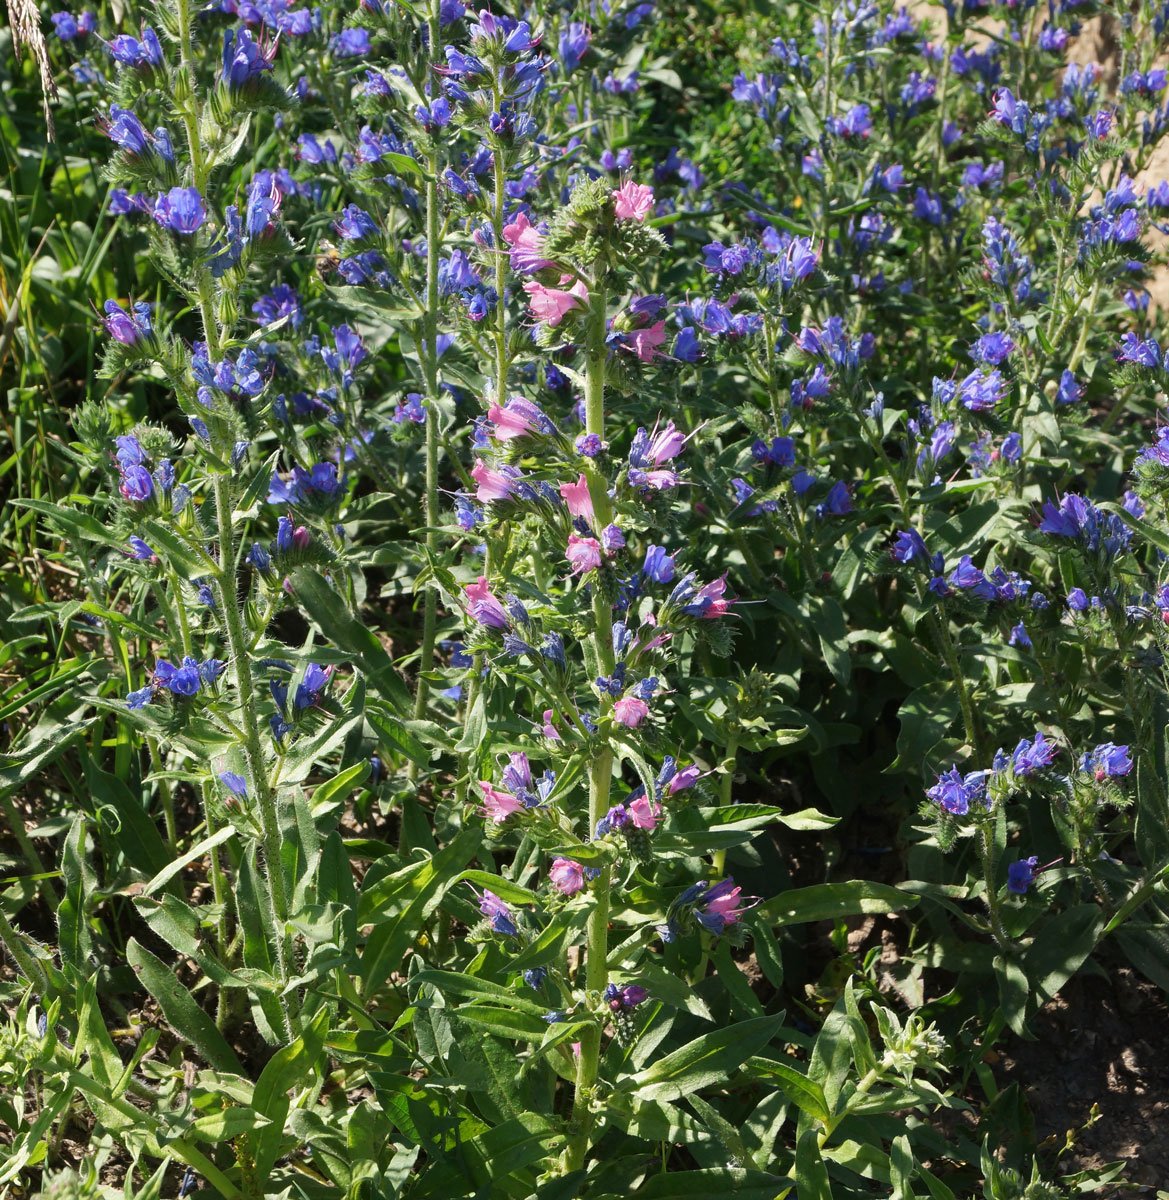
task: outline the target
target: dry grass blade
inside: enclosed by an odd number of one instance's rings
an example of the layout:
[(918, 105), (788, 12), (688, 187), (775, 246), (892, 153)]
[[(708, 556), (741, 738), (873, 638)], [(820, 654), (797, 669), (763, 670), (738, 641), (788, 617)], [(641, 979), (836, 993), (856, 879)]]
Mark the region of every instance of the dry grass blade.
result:
[(23, 44), (30, 48), (38, 64), (42, 89), (43, 105), (49, 140), (55, 140), (55, 129), (49, 101), (51, 96), (55, 99), (58, 93), (53, 77), (46, 44), (40, 26), (40, 14), (37, 5), (31, 0), (6, 0), (14, 41), (14, 48), (18, 51)]

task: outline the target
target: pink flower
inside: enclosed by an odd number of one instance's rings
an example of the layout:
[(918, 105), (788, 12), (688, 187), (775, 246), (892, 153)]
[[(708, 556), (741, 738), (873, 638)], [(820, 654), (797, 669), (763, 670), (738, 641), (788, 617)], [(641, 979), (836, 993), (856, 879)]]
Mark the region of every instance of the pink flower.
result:
[(726, 614), (734, 600), (730, 599), (723, 599), (727, 584), (725, 575), (700, 589), (691, 605), (687, 606), (687, 611), (692, 610), (694, 606), (699, 606), (701, 611), (697, 614), (704, 619), (713, 619)]
[(668, 421), (666, 427), (659, 432), (656, 427), (651, 437), (647, 453), (649, 459), (656, 466), (673, 459), (679, 454), (693, 435), (684, 435), (676, 427), (672, 421)]
[(475, 497), (481, 502), (503, 500), (512, 495), (514, 491), (514, 481), (506, 475), (487, 466), (483, 460), (478, 459), (470, 474), (478, 485)]
[(538, 282), (530, 280), (525, 282), (524, 287), (530, 298), (529, 305), (534, 317), (552, 327), (556, 327), (567, 313), (575, 309), (584, 307), (588, 299), (587, 287), (579, 280), (569, 291), (549, 288)]
[(549, 878), (553, 886), (562, 894), (567, 896), (574, 894), (582, 889), (584, 885), (583, 867), (574, 861), (556, 857), (549, 872)]
[(628, 696), (616, 701), (613, 710), (614, 718), (618, 723), (631, 729), (639, 727), (649, 713), (649, 707), (645, 702), (633, 696)]
[(674, 471), (667, 469), (657, 469), (638, 473), (638, 485), (647, 486), (655, 490), (663, 490), (677, 485), (680, 481), (680, 476)]
[(542, 715), (543, 723), (540, 732), (547, 738), (551, 740), (559, 741), (563, 740), (557, 729), (552, 722), (554, 714), (554, 710), (549, 709), (544, 711)]
[(654, 830), (661, 813), (661, 806), (657, 804), (651, 805), (646, 796), (642, 795), (628, 805), (628, 809), (632, 822), (636, 828), (649, 831)]
[(570, 536), (565, 556), (573, 567), (572, 574), (580, 574), (599, 568), (601, 561), (601, 551), (599, 542), (593, 537), (580, 537), (574, 533)]
[(525, 274), (554, 266), (552, 262), (541, 256), (544, 238), (537, 228), (531, 224), (526, 214), (520, 212), (512, 222), (504, 226), (502, 231), (504, 239), (511, 248), (510, 255), (511, 264), (514, 270)]
[(618, 219), (632, 219), (642, 223), (654, 205), (654, 196), (652, 188), (646, 185), (635, 184), (631, 179), (610, 194), (615, 203), (615, 214)]
[(585, 474), (581, 473), (575, 484), (562, 484), (559, 489), (561, 497), (566, 501), (571, 517), (581, 517), (589, 521), (593, 521), (594, 513), (592, 500)]
[(721, 934), (726, 926), (738, 922), (743, 911), (759, 901), (754, 897), (743, 898), (751, 903), (740, 905), (739, 900), (741, 888), (735, 886), (733, 878), (727, 877), (711, 887), (706, 893), (703, 907), (695, 911), (695, 917), (707, 930), (716, 935)]
[(650, 327), (634, 331), (628, 336), (639, 359), (644, 362), (650, 362), (661, 353), (657, 348), (666, 340), (665, 327), (665, 321), (661, 320)]
[(495, 789), (489, 781), (480, 780), (479, 785), (484, 797), (484, 804), (480, 810), (481, 814), (491, 819), (497, 824), (501, 824), (511, 815), (524, 811), (524, 805), (515, 796), (508, 792)]
[(496, 403), (489, 410), (487, 416), (494, 428), (491, 436), (497, 441), (508, 441), (539, 431), (541, 421), (547, 426), (547, 419), (539, 408), (531, 402), (521, 397), (512, 397), (502, 406)]
[(676, 772), (669, 784), (669, 790), (671, 794), (690, 787), (701, 777), (701, 773), (696, 765), (692, 764)]
[(485, 576), (480, 576), (475, 584), (466, 586), (464, 590), (467, 601), (468, 612), (476, 621), (491, 628), (505, 629), (509, 626), (507, 614), (500, 602), (490, 591)]

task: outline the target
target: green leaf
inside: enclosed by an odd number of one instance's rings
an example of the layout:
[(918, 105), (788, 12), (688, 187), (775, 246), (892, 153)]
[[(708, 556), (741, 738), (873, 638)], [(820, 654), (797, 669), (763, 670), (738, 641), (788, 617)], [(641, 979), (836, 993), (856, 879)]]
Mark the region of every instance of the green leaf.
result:
[(782, 893), (756, 910), (757, 917), (776, 925), (788, 925), (835, 919), (866, 913), (884, 914), (914, 907), (920, 898), (888, 885), (869, 881), (846, 882), (815, 885)]
[(257, 1177), (266, 1179), (282, 1150), (283, 1132), (289, 1109), (288, 1092), (295, 1087), (312, 1087), (329, 1025), (328, 1009), (322, 1009), (297, 1040), (277, 1051), (264, 1067), (253, 1091), (253, 1106), (270, 1121), (254, 1141)]
[(371, 769), (368, 758), (339, 773), (316, 788), (311, 799), (311, 811), (314, 819), (333, 806), (343, 804), (349, 792), (364, 782)]
[(1027, 1006), (1030, 983), (1027, 973), (1017, 959), (1000, 954), (993, 962), (998, 985), (1000, 1009), (1013, 1030), (1021, 1037), (1027, 1037), (1026, 1024)]
[(415, 175), (428, 181), (431, 177), (420, 163), (411, 156), (396, 152), (383, 152), (381, 159), (397, 172), (404, 172)]
[(121, 550), (126, 548), (123, 540), (113, 535), (105, 524), (90, 515), (45, 501), (17, 497), (9, 501), (14, 505), (26, 508), (46, 518), (69, 537), (73, 537), (85, 542), (95, 542)]
[(851, 675), (851, 660), (847, 636), (848, 632), (843, 611), (835, 599), (824, 597), (813, 608), (812, 619), (826, 664), (834, 679), (843, 687), (848, 685)]
[(797, 1145), (795, 1161), (795, 1178), (800, 1200), (833, 1200), (831, 1183), (826, 1166), (821, 1156), (818, 1139), (819, 1135), (817, 1130), (809, 1129), (802, 1134)]
[(206, 1115), (195, 1120), (190, 1127), (190, 1133), (200, 1141), (215, 1142), (228, 1141), (253, 1130), (259, 1129), (269, 1124), (268, 1118), (250, 1108), (236, 1105), (232, 1105), (218, 1112)]
[(193, 1046), (214, 1069), (235, 1074), (243, 1074), (239, 1061), (209, 1015), (201, 1008), (177, 978), (173, 970), (139, 944), (134, 938), (126, 946), (126, 958), (146, 989), (158, 1003), (172, 1029)]
[(897, 758), (882, 772), (888, 774), (907, 769), (917, 771), (937, 744), (946, 734), (959, 715), (959, 706), (952, 683), (948, 678), (917, 687), (901, 704), (897, 714), (900, 725), (897, 743)]
[(764, 1047), (779, 1028), (783, 1019), (779, 1015), (754, 1019), (706, 1034), (660, 1059), (628, 1080), (624, 1088), (645, 1099), (683, 1099), (692, 1091), (722, 1082), (742, 1063)]
[(1039, 1007), (1053, 998), (1064, 984), (1079, 968), (1094, 950), (1105, 926), (1105, 916), (1096, 904), (1080, 904), (1058, 913), (1040, 930), (1024, 956), (1023, 969)]
[(172, 857), (162, 839), (157, 826), (144, 810), (140, 802), (120, 779), (101, 770), (90, 756), (86, 756), (84, 764), (86, 782), (92, 796), (99, 804), (107, 806), (116, 813), (120, 826), (113, 840), (131, 867), (150, 879), (166, 868)]
[(793, 1184), (791, 1179), (756, 1170), (726, 1167), (719, 1167), (653, 1175), (639, 1186), (635, 1193), (637, 1200), (727, 1200), (732, 1197), (736, 1200), (782, 1200), (789, 1195)]
[(374, 920), (374, 927), (363, 949), (361, 957), (361, 974), (367, 995), (397, 970), (406, 951), (422, 932), (424, 921), (440, 903), (447, 890), (477, 850), (482, 838), (482, 830), (475, 828), (464, 828), (449, 845), (431, 858), (409, 866), (374, 885), (372, 896), (363, 889), (359, 903), (359, 924)]
[(747, 1073), (750, 1077), (773, 1080), (788, 1099), (814, 1120), (825, 1123), (829, 1120), (830, 1112), (821, 1086), (795, 1067), (771, 1058), (752, 1057), (747, 1065)]
[(293, 592), (310, 617), (320, 628), (322, 633), (346, 653), (353, 655), (376, 690), (400, 712), (411, 711), (412, 703), (408, 689), (396, 670), (391, 659), (374, 632), (352, 616), (341, 597), (318, 572), (307, 566), (301, 566), (292, 573)]
[(190, 578), (198, 578), (208, 574), (215, 569), (215, 565), (211, 559), (179, 537), (169, 528), (158, 521), (151, 519), (143, 519), (138, 533), (173, 566), (180, 569)]
[(451, 1015), (456, 1020), (460, 1020), (489, 1033), (502, 1037), (537, 1043), (543, 1039), (548, 1030), (548, 1024), (540, 1017), (528, 1015), (509, 1008), (501, 1008), (485, 1005), (471, 1005), (454, 1011)]
[(234, 827), (225, 826), (199, 842), (183, 855), (168, 864), (143, 886), (142, 895), (149, 897), (163, 889), (173, 878), (181, 873), (187, 865), (213, 850), (235, 835)]
[(477, 977), (457, 972), (427, 969), (410, 976), (409, 985), (411, 995), (417, 1000), (419, 988), (425, 985), (433, 986), (442, 996), (457, 995), (495, 1001), (513, 1010), (541, 1017), (547, 1010), (547, 1006), (528, 999), (516, 991)]
[(65, 887), (65, 895), (58, 908), (59, 942), (62, 963), (72, 965), (84, 979), (90, 975), (89, 957), (92, 951), (92, 939), (88, 923), (87, 899), (97, 887), (97, 880), (86, 856), (86, 822), (83, 816), (77, 815), (73, 820), (65, 839), (62, 857), (62, 871)]
[(406, 727), (404, 723), (392, 714), (379, 708), (371, 706), (366, 711), (366, 717), (384, 746), (391, 750), (401, 754), (414, 763), (423, 768), (428, 767), (433, 755)]

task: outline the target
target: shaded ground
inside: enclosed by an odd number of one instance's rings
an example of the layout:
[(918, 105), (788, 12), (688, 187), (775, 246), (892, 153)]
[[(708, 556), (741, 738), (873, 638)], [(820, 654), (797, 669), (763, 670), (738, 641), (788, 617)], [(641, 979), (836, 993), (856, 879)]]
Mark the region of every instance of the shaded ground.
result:
[[(1083, 974), (1073, 978), (1031, 1023), (1038, 1040), (1029, 1043), (1013, 1037), (1003, 1044), (993, 1070), (1001, 1085), (1017, 1081), (1036, 1120), (1036, 1139), (1062, 1145), (1068, 1130), (1076, 1131), (1076, 1145), (1061, 1162), (1067, 1171), (1098, 1167), (1119, 1159), (1128, 1159), (1127, 1182), (1169, 1189), (1169, 1006), (1162, 991), (1127, 968), (1116, 968), (1107, 979)], [(1089, 1125), (1094, 1105), (1098, 1105), (1098, 1119)]]

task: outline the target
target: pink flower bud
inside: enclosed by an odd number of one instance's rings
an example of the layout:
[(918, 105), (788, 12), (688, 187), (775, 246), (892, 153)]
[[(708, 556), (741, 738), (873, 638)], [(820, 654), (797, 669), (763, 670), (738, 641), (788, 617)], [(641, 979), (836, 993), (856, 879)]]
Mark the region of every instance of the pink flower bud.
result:
[(549, 872), (549, 878), (553, 886), (562, 894), (567, 896), (574, 894), (582, 889), (584, 885), (583, 867), (574, 861), (562, 858), (555, 859)]
[(649, 714), (649, 707), (645, 702), (633, 696), (628, 696), (616, 701), (613, 710), (614, 719), (620, 724), (629, 728), (637, 728)]
[(653, 206), (654, 195), (651, 187), (635, 183), (631, 179), (610, 194), (615, 203), (615, 215), (619, 220), (630, 219), (643, 222)]
[(595, 538), (587, 537), (580, 537), (574, 533), (570, 536), (565, 556), (573, 567), (572, 574), (582, 574), (598, 568), (601, 562), (601, 550), (599, 542)]

